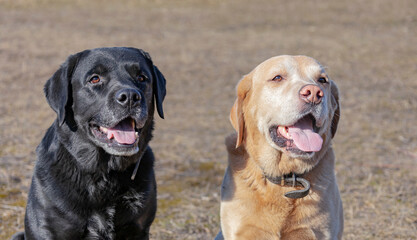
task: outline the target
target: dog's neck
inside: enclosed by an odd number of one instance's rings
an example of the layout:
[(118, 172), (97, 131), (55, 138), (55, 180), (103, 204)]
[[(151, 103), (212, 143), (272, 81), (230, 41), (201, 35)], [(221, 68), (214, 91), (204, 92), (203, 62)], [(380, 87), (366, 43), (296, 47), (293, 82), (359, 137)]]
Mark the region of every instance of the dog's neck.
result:
[(281, 176), (294, 173), (298, 174), (302, 174), (311, 170), (314, 166), (316, 162), (316, 158), (306, 160), (294, 158), (288, 155), (283, 152), (278, 150), (270, 145), (270, 144), (262, 134), (251, 134), (249, 132), (243, 144), (245, 148), (249, 153), (249, 157), (253, 159), (263, 171), (265, 173), (270, 176), (275, 177)]
[[(274, 178), (292, 174), (294, 173), (299, 176), (308, 173), (314, 169), (319, 162), (328, 151), (331, 148), (328, 146), (324, 147), (324, 150), (316, 153), (312, 159), (301, 159), (293, 158), (284, 153), (273, 148), (270, 145), (263, 137), (256, 139), (251, 136), (261, 136), (260, 134), (254, 135), (248, 134), (246, 138), (240, 147), (236, 148), (236, 142), (237, 134), (232, 134), (227, 137), (225, 142), (229, 155), (235, 160), (232, 164), (235, 169), (242, 169), (250, 160), (254, 162), (259, 170), (264, 175)], [(326, 145), (331, 143), (325, 142)]]
[[(275, 150), (270, 152), (265, 146), (269, 147), (268, 143), (258, 144), (254, 144), (248, 139), (238, 148), (235, 147), (236, 139), (236, 134), (232, 134), (227, 137), (225, 141), (229, 155), (229, 165), (234, 172), (238, 172), (238, 175), (247, 182), (258, 181), (268, 181), (272, 186), (291, 187), (298, 187), (296, 190), (284, 192), (285, 197), (294, 199), (306, 197), (310, 190), (310, 182), (314, 183), (316, 180), (311, 176), (316, 176), (330, 174), (327, 170), (332, 171), (333, 163), (328, 162), (324, 163), (319, 161), (313, 165), (311, 160), (306, 160), (291, 158), (287, 155)], [(319, 152), (315, 157), (319, 159), (325, 155), (334, 154), (330, 147), (326, 147), (327, 150)], [(326, 158), (330, 159), (334, 159), (334, 155)]]

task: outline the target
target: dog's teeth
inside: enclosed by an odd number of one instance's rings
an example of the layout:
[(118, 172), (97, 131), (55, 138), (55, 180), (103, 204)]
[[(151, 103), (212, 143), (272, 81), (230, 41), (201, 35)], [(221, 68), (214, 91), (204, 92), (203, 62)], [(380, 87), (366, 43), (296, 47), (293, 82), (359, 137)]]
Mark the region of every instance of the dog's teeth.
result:
[(101, 132), (102, 131), (103, 133), (107, 133), (108, 131), (108, 129), (104, 127), (99, 126), (101, 127), (99, 128)]
[(137, 132), (135, 132), (135, 136), (138, 137), (139, 137), (139, 133)]
[(285, 128), (281, 126), (278, 127), (278, 131), (282, 136), (285, 132)]

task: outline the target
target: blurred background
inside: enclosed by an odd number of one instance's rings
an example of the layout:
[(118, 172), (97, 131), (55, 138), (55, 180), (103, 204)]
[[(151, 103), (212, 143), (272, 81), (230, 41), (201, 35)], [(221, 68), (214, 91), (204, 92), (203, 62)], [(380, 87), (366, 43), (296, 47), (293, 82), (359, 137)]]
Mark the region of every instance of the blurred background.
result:
[(417, 231), (417, 77), (417, 1), (411, 0), (290, 1), (170, 0), (75, 1), (63, 0), (0, 0), (0, 239), (8, 239), (14, 232), (22, 230), (27, 193), (36, 159), (35, 150), (46, 130), (56, 117), (44, 98), (43, 85), (65, 60), (68, 55), (90, 48), (118, 46), (131, 46), (147, 50), (167, 80), (167, 96), (164, 103), (165, 121), (157, 117), (155, 135), (151, 144), (157, 158), (155, 167), (158, 185), (158, 212), (151, 230), (151, 239), (213, 239), (219, 229), (220, 186), (227, 161), (224, 138), (233, 131), (227, 116), (235, 98), (235, 87), (239, 79), (261, 62), (272, 56), (284, 54), (298, 54), (311, 56), (322, 63), (333, 80), (338, 84), (341, 95), (341, 119), (334, 143), (337, 158), (336, 172), (345, 212), (345, 228), (344, 239), (416, 239)]

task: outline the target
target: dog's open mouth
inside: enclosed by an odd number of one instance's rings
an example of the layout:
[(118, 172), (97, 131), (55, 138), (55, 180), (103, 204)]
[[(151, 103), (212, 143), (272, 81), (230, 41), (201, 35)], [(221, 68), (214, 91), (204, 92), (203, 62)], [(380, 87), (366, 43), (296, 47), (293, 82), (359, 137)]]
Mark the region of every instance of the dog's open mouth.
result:
[(270, 135), (275, 144), (282, 148), (295, 153), (312, 152), (317, 152), (321, 150), (322, 145), (323, 141), (322, 137), (318, 134), (318, 130), (319, 130), (316, 126), (316, 121), (314, 117), (310, 114), (300, 119), (294, 124), (290, 126), (281, 126), (279, 125), (273, 126), (269, 129)]
[(91, 128), (94, 135), (100, 142), (111, 144), (116, 144), (126, 146), (130, 146), (136, 143), (139, 137), (139, 131), (135, 127), (135, 122), (132, 118), (128, 117), (112, 127), (105, 127), (94, 124), (91, 124)]

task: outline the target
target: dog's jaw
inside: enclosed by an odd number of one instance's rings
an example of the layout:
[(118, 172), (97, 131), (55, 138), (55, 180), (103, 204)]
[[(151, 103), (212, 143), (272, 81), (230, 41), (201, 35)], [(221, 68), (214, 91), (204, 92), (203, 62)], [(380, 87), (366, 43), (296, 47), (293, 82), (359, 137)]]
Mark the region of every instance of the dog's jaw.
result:
[[(275, 133), (277, 133), (277, 124), (268, 118), (256, 117), (258, 118), (253, 117), (254, 112), (250, 112), (247, 120), (244, 120), (247, 124), (245, 136), (244, 147), (250, 153), (250, 157), (254, 160), (264, 173), (270, 176), (279, 176), (291, 173), (302, 174), (311, 170), (316, 166), (325, 149), (327, 149), (328, 141), (326, 137), (326, 129), (328, 128), (328, 124), (326, 120), (316, 119), (316, 125), (319, 120), (322, 124), (314, 130), (321, 135), (323, 139), (323, 144), (322, 149), (318, 152), (308, 152), (289, 150), (286, 145), (280, 146), (275, 142), (271, 136), (270, 131), (271, 127), (275, 125)], [(298, 115), (290, 122), (286, 124), (293, 125), (298, 120), (308, 115)], [(258, 121), (248, 120), (250, 119), (258, 119)]]
[(131, 156), (138, 153), (139, 149), (139, 143), (141, 135), (143, 124), (139, 124), (132, 118), (129, 117), (122, 120), (115, 124), (111, 127), (105, 127), (100, 124), (90, 122), (88, 125), (89, 135), (93, 142), (99, 147), (105, 150), (108, 154), (112, 155), (121, 156)]
[[(269, 146), (276, 150), (288, 155), (293, 158), (297, 158), (306, 160), (312, 158), (316, 152), (321, 151), (322, 143), (323, 128), (318, 126), (323, 126), (324, 119), (314, 117), (312, 113), (301, 114), (288, 124), (281, 124), (271, 120), (265, 121), (266, 118), (259, 117), (258, 125), (258, 129), (262, 134)], [(303, 139), (310, 143), (306, 145), (301, 140), (297, 142), (295, 134), (301, 134)], [(311, 129), (306, 129), (309, 125)], [(320, 125), (316, 123), (320, 122)], [(299, 129), (297, 131), (293, 129)]]

